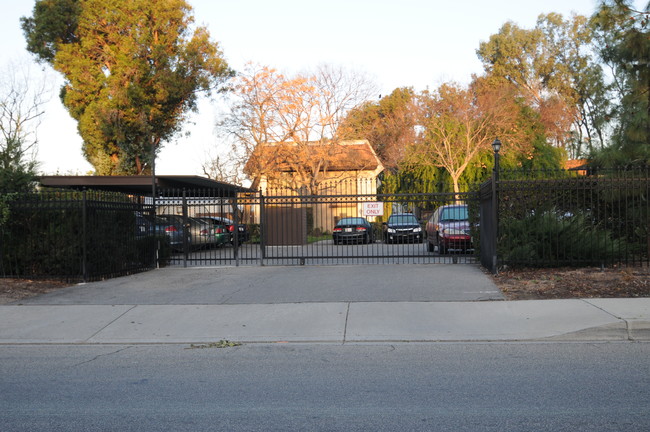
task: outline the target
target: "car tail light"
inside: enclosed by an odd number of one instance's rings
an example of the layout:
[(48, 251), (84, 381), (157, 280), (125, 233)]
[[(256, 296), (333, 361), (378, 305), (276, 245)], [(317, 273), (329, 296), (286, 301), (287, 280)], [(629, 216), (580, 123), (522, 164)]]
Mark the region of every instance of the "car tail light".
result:
[(209, 230), (207, 229), (203, 229), (200, 231), (200, 235), (203, 236), (208, 236), (209, 234)]
[(169, 226), (165, 228), (165, 232), (176, 232), (178, 231), (176, 227), (174, 226)]
[(342, 228), (338, 227), (340, 228), (335, 228), (334, 227), (333, 232), (342, 232)]
[(365, 232), (367, 229), (364, 227), (358, 227), (357, 226), (356, 231), (361, 231)]
[(223, 229), (221, 228), (216, 228), (216, 232), (217, 234), (221, 234), (223, 233)]
[(228, 228), (229, 231), (232, 232), (234, 231), (234, 225), (229, 225)]

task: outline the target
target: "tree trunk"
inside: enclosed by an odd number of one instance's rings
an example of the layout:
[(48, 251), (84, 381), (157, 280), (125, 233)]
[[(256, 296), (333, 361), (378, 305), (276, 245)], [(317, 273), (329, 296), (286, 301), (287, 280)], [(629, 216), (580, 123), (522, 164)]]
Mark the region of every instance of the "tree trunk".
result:
[(460, 173), (450, 173), (450, 174), (452, 178), (454, 195), (455, 199), (459, 199), (459, 195), (460, 191), (458, 182), (460, 175)]

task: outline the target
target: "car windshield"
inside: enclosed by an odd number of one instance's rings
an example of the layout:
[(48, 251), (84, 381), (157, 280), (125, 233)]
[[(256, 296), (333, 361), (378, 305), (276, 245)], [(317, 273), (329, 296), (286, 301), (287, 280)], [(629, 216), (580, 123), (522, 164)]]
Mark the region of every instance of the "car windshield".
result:
[(418, 222), (415, 216), (408, 214), (410, 215), (395, 215), (391, 216), (389, 220), (391, 223), (400, 224), (418, 224)]
[(365, 219), (361, 218), (343, 218), (336, 224), (339, 225), (364, 225), (365, 223)]
[(468, 220), (468, 210), (466, 206), (460, 206), (456, 207), (451, 207), (443, 209), (440, 220), (443, 222), (458, 221), (464, 221)]

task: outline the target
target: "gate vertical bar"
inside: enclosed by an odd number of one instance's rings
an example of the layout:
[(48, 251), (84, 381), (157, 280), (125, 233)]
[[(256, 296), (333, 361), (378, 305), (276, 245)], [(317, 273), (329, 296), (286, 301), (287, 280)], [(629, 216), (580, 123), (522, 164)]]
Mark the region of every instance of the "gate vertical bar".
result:
[(155, 228), (156, 210), (156, 196), (157, 192), (156, 187), (155, 164), (155, 147), (152, 143), (152, 202), (152, 210), (151, 215), (154, 226), (153, 231), (153, 251), (154, 267), (159, 269), (159, 252), (160, 246), (159, 242)]

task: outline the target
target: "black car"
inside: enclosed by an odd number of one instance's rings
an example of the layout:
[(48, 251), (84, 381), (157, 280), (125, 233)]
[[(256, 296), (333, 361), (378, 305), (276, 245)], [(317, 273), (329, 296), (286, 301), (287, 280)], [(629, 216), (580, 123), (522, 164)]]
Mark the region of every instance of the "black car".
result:
[(339, 220), (335, 226), (332, 235), (334, 244), (354, 242), (352, 243), (363, 243), (367, 244), (374, 241), (372, 226), (370, 224), (365, 218), (359, 217), (350, 217)]
[(414, 242), (421, 243), (423, 240), (423, 233), (421, 225), (415, 216), (410, 213), (404, 213), (400, 214), (393, 214), (389, 217), (388, 221), (383, 224), (384, 232), (384, 240), (386, 243), (401, 242)]
[(152, 222), (146, 217), (142, 214), (136, 211), (135, 218), (135, 228), (136, 228), (135, 232), (136, 238), (141, 238), (153, 235), (154, 233), (154, 227)]

